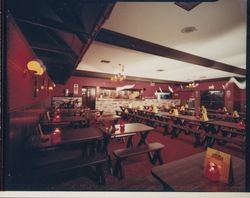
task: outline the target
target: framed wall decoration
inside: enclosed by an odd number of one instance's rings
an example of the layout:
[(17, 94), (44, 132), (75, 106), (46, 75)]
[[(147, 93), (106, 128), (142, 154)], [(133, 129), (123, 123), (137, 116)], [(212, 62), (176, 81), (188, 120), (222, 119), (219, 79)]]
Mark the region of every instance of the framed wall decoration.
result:
[(74, 84), (74, 89), (73, 93), (74, 95), (78, 95), (78, 84)]

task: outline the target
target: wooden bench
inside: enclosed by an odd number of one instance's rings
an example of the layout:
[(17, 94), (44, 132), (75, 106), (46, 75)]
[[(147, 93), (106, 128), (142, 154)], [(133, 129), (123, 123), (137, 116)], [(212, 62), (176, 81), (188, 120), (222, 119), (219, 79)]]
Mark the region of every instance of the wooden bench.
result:
[[(238, 146), (243, 150), (245, 150), (245, 148), (246, 144), (244, 139), (234, 138), (236, 137), (231, 138), (233, 137), (227, 137), (223, 136), (216, 134), (218, 135), (207, 135), (208, 137), (213, 138), (216, 140), (219, 145), (225, 145), (226, 143), (230, 143), (234, 144)], [(210, 146), (212, 146), (211, 144)]]
[(24, 164), (23, 162), (21, 166), (22, 168), (16, 176), (16, 180), (20, 182), (37, 183), (49, 181), (47, 178), (56, 178), (56, 176), (64, 176), (64, 174), (70, 175), (72, 173), (69, 171), (77, 170), (86, 167), (95, 167), (96, 180), (98, 184), (105, 184), (105, 180), (104, 167), (108, 166), (110, 169), (110, 160), (107, 149), (108, 143), (109, 145), (110, 135), (108, 134), (103, 134), (103, 140), (95, 140), (87, 141), (82, 144), (74, 146), (56, 147), (52, 150), (48, 149), (40, 151), (32, 150), (27, 150), (23, 157)]
[[(192, 124), (198, 128), (190, 128), (190, 124), (187, 125), (189, 126), (184, 125), (186, 126), (177, 125), (173, 124), (172, 127), (173, 127), (172, 131), (172, 135), (171, 138), (178, 137), (178, 135), (182, 132), (180, 131), (184, 131), (184, 132), (186, 135), (193, 134), (195, 139), (194, 144), (193, 143), (194, 147), (196, 147), (202, 145), (202, 143), (200, 139), (201, 138), (200, 136), (199, 125), (196, 124), (196, 123)], [(179, 130), (179, 132), (175, 131), (178, 130)]]
[(111, 139), (123, 140), (121, 141), (124, 142), (125, 142), (125, 138), (129, 138), (130, 137), (131, 138), (137, 134), (135, 133), (123, 133), (119, 134), (115, 134), (111, 135)]
[[(188, 134), (192, 133), (194, 134), (198, 132), (198, 129), (194, 129), (186, 126), (177, 125), (173, 124), (172, 127), (173, 127), (172, 138), (177, 137), (178, 137), (178, 136), (182, 130), (183, 132), (184, 130), (184, 133), (188, 135)], [(180, 130), (179, 131), (179, 133), (176, 132), (176, 129)]]
[[(140, 155), (146, 153), (148, 153), (149, 158), (151, 163), (155, 165), (158, 160), (159, 162), (159, 164), (163, 164), (163, 161), (160, 152), (165, 146), (163, 144), (156, 142), (149, 144), (131, 148), (119, 149), (113, 151), (113, 153), (116, 158), (116, 162), (114, 171), (114, 175), (117, 176), (118, 176), (119, 179), (123, 179), (124, 177), (124, 171), (122, 167), (122, 162), (126, 159), (133, 156)], [(151, 152), (154, 152), (153, 156), (151, 156)]]
[(105, 184), (105, 179), (104, 168), (107, 163), (108, 165), (108, 157), (106, 154), (98, 153), (87, 158), (83, 158), (79, 157), (71, 159), (66, 160), (62, 160), (50, 163), (47, 158), (47, 160), (43, 163), (47, 163), (43, 165), (40, 160), (40, 165), (32, 165), (28, 166), (18, 175), (17, 180), (26, 183), (26, 182), (31, 183), (36, 183), (42, 181), (46, 181), (48, 177), (54, 176), (55, 177), (73, 170), (80, 169), (89, 166), (94, 166), (96, 169), (96, 179), (97, 183), (101, 185)]

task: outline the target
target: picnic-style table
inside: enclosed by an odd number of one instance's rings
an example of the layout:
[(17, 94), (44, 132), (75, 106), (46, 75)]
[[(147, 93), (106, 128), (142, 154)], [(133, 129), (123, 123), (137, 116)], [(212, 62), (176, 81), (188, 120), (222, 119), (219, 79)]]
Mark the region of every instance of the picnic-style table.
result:
[(203, 173), (203, 167), (205, 152), (200, 152), (202, 153), (195, 154), (179, 160), (168, 163), (158, 166), (153, 167), (151, 172), (154, 177), (163, 185), (164, 190), (168, 191), (189, 192), (245, 192), (245, 160), (234, 156), (232, 156), (232, 161), (234, 180), (233, 184), (230, 185), (222, 182), (218, 182), (212, 181), (205, 177)]

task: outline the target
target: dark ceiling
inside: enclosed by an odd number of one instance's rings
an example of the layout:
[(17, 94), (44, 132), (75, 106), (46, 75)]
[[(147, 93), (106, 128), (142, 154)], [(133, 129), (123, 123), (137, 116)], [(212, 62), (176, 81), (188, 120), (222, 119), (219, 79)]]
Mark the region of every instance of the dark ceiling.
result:
[(109, 1), (104, 1), (94, 2), (82, 0), (7, 0), (6, 5), (7, 11), (12, 15), (37, 57), (43, 61), (50, 77), (56, 84), (64, 84), (69, 78), (84, 54), (91, 43), (95, 38), (102, 25), (108, 17), (113, 8), (114, 4)]

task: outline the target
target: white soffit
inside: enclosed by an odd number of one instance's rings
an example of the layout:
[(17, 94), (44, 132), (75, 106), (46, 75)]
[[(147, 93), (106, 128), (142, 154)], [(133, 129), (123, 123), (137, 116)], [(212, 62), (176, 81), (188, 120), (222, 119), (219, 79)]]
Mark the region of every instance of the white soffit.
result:
[[(203, 2), (190, 11), (185, 10), (176, 5), (172, 2), (117, 2), (109, 18), (103, 26), (104, 28), (161, 45), (206, 58), (245, 69), (246, 67), (246, 0), (220, 0), (216, 2)], [(235, 76), (240, 76), (231, 73), (190, 64), (166, 58), (148, 54), (114, 46), (98, 42), (93, 42), (77, 68), (77, 70), (82, 70), (106, 73), (115, 73), (118, 64), (123, 64), (127, 75), (132, 76), (152, 78), (165, 80), (184, 81), (203, 79), (208, 79)], [(188, 26), (195, 26), (197, 31), (187, 34), (181, 33), (181, 29)], [(108, 64), (99, 63), (103, 58), (112, 62)], [(157, 68), (166, 70), (162, 72), (156, 72)]]
[[(201, 80), (215, 78), (235, 76), (241, 76), (226, 72), (212, 69), (171, 59), (149, 54), (115, 46), (94, 41), (84, 56), (82, 62), (78, 66), (77, 70), (80, 70), (96, 72), (114, 74), (120, 72), (118, 65), (123, 63), (125, 70), (125, 74), (129, 76), (150, 78), (163, 80), (184, 81), (188, 82), (194, 80)], [(110, 63), (101, 63), (101, 60), (110, 60)], [(159, 69), (165, 70), (161, 72), (156, 71)]]

